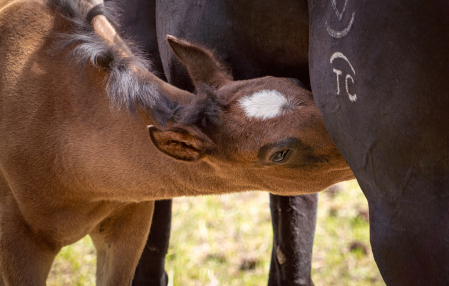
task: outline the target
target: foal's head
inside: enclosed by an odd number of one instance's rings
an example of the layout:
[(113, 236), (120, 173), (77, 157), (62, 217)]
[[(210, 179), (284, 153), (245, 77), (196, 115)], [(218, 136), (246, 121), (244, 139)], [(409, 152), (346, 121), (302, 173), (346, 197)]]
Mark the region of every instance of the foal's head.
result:
[(164, 153), (176, 159), (193, 162), (202, 160), (212, 165), (219, 173), (232, 179), (237, 178), (242, 180), (250, 186), (255, 186), (276, 193), (287, 195), (319, 191), (334, 183), (352, 178), (352, 173), (329, 137), (311, 93), (303, 88), (300, 82), (294, 79), (269, 77), (234, 82), (231, 75), (214, 57), (210, 51), (169, 36), (168, 40), (174, 52), (186, 66), (197, 90), (197, 96), (192, 103), (184, 106), (178, 110), (169, 125), (164, 128), (149, 126), (150, 136), (155, 146)]

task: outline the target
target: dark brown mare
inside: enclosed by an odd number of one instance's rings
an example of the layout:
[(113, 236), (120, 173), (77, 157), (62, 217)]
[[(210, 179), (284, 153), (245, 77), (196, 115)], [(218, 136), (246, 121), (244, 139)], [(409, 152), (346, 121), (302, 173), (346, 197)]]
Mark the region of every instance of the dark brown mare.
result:
[(175, 53), (186, 66), (198, 93), (194, 96), (162, 81), (147, 70), (147, 65), (117, 34), (113, 24), (103, 15), (104, 9), (87, 1), (3, 0), (0, 4), (0, 135), (0, 265), (4, 285), (44, 285), (54, 257), (62, 247), (90, 234), (97, 250), (97, 285), (129, 285), (150, 228), (155, 200), (177, 197), (254, 190), (267, 190), (278, 195), (294, 195), (319, 191), (336, 182), (352, 178), (352, 173), (329, 137), (310, 93), (292, 79), (268, 77), (245, 81), (233, 81), (231, 76), (209, 51), (172, 37), (168, 39)]
[[(449, 5), (447, 1), (435, 0), (424, 1), (418, 0), (311, 0), (241, 1), (225, 0), (201, 1), (186, 0), (181, 3), (174, 1), (158, 1), (157, 14), (167, 22), (167, 30), (175, 36), (193, 40), (218, 51), (231, 68), (235, 78), (251, 75), (258, 76), (267, 70), (281, 76), (296, 77), (305, 83), (310, 72), (310, 84), (316, 102), (331, 137), (353, 171), (369, 203), (371, 242), (375, 260), (387, 285), (449, 285), (449, 279), (449, 138), (449, 117), (446, 112), (449, 108), (449, 83), (447, 79), (449, 56)], [(175, 60), (168, 62), (167, 75), (179, 68), (170, 66)]]
[[(203, 8), (212, 15), (218, 16), (217, 20), (208, 21), (202, 17), (198, 18), (207, 26), (201, 28), (190, 26), (194, 20), (187, 11), (181, 9), (175, 14), (170, 10), (180, 6), (167, 0), (158, 4), (158, 25), (164, 65), (171, 84), (190, 91), (195, 91), (186, 70), (179, 64), (165, 41), (165, 35), (172, 33), (212, 48), (220, 55), (225, 57), (225, 63), (230, 69), (235, 79), (249, 79), (268, 75), (294, 77), (309, 85), (307, 56), (308, 24), (304, 17), (296, 14), (297, 9), (284, 10), (272, 9), (278, 13), (265, 14), (257, 10), (264, 6), (255, 5), (252, 12), (259, 17), (270, 16), (266, 24), (281, 26), (288, 19), (290, 26), (300, 27), (292, 35), (296, 41), (289, 47), (293, 52), (283, 55), (267, 53), (258, 58), (256, 54), (249, 51), (251, 49), (263, 50), (262, 46), (266, 45), (265, 40), (253, 35), (258, 28), (248, 24), (242, 14), (239, 20), (240, 25), (229, 31), (219, 28), (220, 33), (214, 34), (224, 11), (219, 11), (210, 4)], [(312, 251), (315, 228), (317, 200), (317, 194), (290, 197), (270, 194), (270, 207), (272, 215), (273, 233), (274, 239), (273, 243), (268, 285), (312, 285), (311, 273)], [(167, 285), (167, 277), (164, 270), (165, 253), (167, 254), (170, 230), (171, 201), (157, 201), (155, 205), (155, 214), (148, 240), (135, 274), (133, 285)], [(140, 0), (130, 0), (118, 2), (123, 14), (123, 23), (122, 32), (138, 43), (151, 58), (153, 65), (153, 70), (157, 70), (159, 75), (164, 76), (156, 32), (156, 1)], [(252, 39), (243, 42), (235, 34), (243, 32), (252, 35)], [(269, 29), (266, 38), (273, 38), (278, 29)], [(278, 45), (286, 39), (279, 34)], [(287, 46), (277, 48), (286, 50)], [(298, 50), (298, 42), (302, 43)]]

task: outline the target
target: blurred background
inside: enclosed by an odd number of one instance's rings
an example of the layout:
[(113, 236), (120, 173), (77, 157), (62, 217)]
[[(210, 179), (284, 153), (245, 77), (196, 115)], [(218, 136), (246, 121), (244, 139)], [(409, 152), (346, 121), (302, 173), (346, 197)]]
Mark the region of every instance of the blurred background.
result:
[[(169, 276), (169, 285), (174, 286), (182, 285), (259, 286), (267, 284), (271, 251), (272, 232), (268, 192), (248, 192), (228, 195), (178, 198), (173, 200), (173, 216), (170, 246), (166, 261), (166, 269)], [(354, 180), (335, 185), (319, 194), (318, 216), (313, 255), (312, 274), (315, 285), (358, 285), (384, 285), (372, 255), (369, 239), (369, 219), (367, 202), (356, 181)], [(95, 252), (91, 239), (87, 237), (75, 244), (64, 248), (57, 257), (51, 270), (47, 284), (52, 286), (71, 285), (95, 285)]]

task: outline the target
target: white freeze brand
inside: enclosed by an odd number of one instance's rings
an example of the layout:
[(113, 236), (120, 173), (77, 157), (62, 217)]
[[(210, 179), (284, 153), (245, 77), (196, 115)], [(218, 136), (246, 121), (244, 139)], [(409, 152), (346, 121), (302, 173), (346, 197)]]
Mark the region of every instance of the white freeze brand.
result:
[[(353, 75), (347, 74), (344, 76), (345, 88), (347, 94), (351, 102), (355, 102), (357, 99), (357, 95), (349, 93), (349, 87), (348, 82), (351, 81), (354, 85), (354, 79), (356, 72), (354, 68), (348, 59), (343, 53), (339, 52), (334, 52), (330, 58), (330, 65), (337, 59), (342, 59), (348, 64), (352, 71)], [(342, 31), (337, 31), (331, 28), (330, 27), (327, 21), (325, 21), (325, 25), (328, 33), (332, 38), (340, 39), (348, 35), (352, 28), (355, 20), (355, 12), (353, 12), (350, 20), (348, 25)], [(346, 9), (347, 4), (348, 0), (344, 0), (344, 5), (342, 11), (340, 12), (337, 7), (337, 0), (330, 0), (333, 8), (338, 19), (341, 22)], [(334, 68), (332, 70), (336, 77), (337, 91), (337, 95), (340, 95), (341, 92), (340, 87), (340, 78), (343, 74), (341, 70)]]

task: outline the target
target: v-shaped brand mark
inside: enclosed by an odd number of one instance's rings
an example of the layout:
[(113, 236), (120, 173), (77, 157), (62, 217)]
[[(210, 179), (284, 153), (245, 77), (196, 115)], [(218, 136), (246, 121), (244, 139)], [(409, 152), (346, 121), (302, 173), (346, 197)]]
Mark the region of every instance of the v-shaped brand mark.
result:
[(337, 7), (337, 5), (336, 0), (331, 0), (332, 5), (339, 20), (341, 21), (342, 18), (346, 8), (347, 0), (345, 0), (344, 6), (342, 11), (340, 13)]

